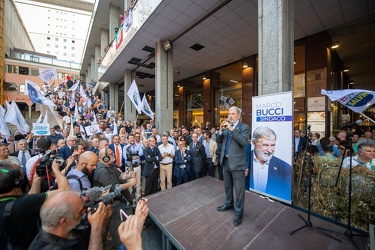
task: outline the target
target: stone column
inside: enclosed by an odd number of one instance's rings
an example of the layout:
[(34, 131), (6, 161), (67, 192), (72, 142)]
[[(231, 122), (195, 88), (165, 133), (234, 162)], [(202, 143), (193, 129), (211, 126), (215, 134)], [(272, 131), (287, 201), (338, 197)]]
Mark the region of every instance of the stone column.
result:
[(259, 70), (259, 85), (258, 94), (261, 95), (283, 92), (293, 90), (294, 61), (294, 0), (258, 0), (258, 32)]
[(96, 83), (97, 81), (97, 65), (95, 59), (95, 57), (93, 56), (91, 56), (91, 79), (93, 79)]
[(101, 38), (100, 42), (101, 40), (100, 47), (100, 55), (103, 56), (104, 56), (105, 52), (105, 50), (104, 52), (105, 47), (109, 45), (109, 31), (106, 29), (101, 29)]
[(158, 129), (161, 133), (165, 131), (169, 131), (173, 126), (173, 63), (172, 48), (165, 52), (163, 46), (162, 41), (158, 41), (156, 45), (155, 56), (155, 65), (156, 63), (155, 72), (155, 123)]
[(95, 45), (95, 77), (97, 80), (98, 81), (99, 81), (98, 70), (98, 60), (101, 56), (101, 49), (100, 51), (101, 46), (99, 45)]
[(91, 64), (88, 64), (87, 74), (87, 78), (86, 82), (89, 82), (87, 83), (91, 82), (92, 78), (91, 71)]
[(109, 21), (109, 41), (112, 41), (115, 36), (115, 28), (118, 28), (119, 26), (119, 10), (118, 6), (115, 6), (111, 4), (110, 6)]
[(131, 85), (132, 81), (132, 75), (131, 70), (127, 69), (126, 69), (124, 73), (124, 101), (125, 99), (123, 111), (124, 113), (124, 118), (125, 120), (129, 120), (132, 122), (136, 120), (137, 118), (137, 111), (135, 107), (128, 96), (127, 97), (127, 93)]
[(116, 87), (114, 83), (110, 83), (109, 86), (109, 106), (113, 107), (113, 108), (115, 107), (116, 93)]

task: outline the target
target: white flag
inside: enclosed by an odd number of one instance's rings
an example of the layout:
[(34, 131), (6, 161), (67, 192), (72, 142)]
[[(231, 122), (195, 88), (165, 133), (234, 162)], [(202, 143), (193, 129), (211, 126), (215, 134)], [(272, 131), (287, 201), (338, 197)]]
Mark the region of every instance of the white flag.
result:
[(136, 84), (135, 80), (133, 80), (131, 85), (127, 93), (128, 96), (131, 100), (140, 115), (142, 112), (142, 104), (138, 89)]
[(149, 106), (149, 105), (146, 98), (146, 94), (144, 94), (142, 101), (142, 109), (145, 114), (150, 117), (151, 120), (154, 120), (154, 114)]
[(93, 120), (91, 124), (94, 125), (98, 124), (96, 116), (93, 110), (91, 113), (93, 116)]
[(57, 69), (44, 69), (40, 68), (39, 71), (39, 76), (40, 78), (43, 82), (48, 83), (51, 81), (49, 80), (56, 79), (54, 80), (58, 79)]
[(78, 82), (74, 84), (73, 85), (69, 90), (70, 91), (75, 91), (77, 88), (79, 84), (79, 82)]
[[(6, 101), (6, 108), (8, 112), (10, 108), (10, 105), (8, 101), (6, 99), (5, 103)], [(4, 115), (5, 117), (5, 112)]]
[(354, 111), (354, 112), (361, 113), (373, 104), (375, 103), (375, 92), (373, 91), (358, 89), (348, 89), (331, 91), (327, 91), (323, 89), (322, 88), (321, 93), (322, 94), (328, 96), (331, 100), (332, 101), (337, 101), (341, 103), (343, 105)]
[(0, 104), (0, 133), (5, 136), (6, 140), (7, 139), (10, 137), (10, 133), (7, 125), (5, 121), (5, 119), (3, 119), (5, 110), (4, 109)]
[(32, 103), (39, 103), (43, 105), (52, 106), (56, 106), (51, 100), (43, 96), (40, 91), (40, 87), (35, 83), (29, 80), (25, 80), (25, 89), (24, 94), (30, 97)]
[(16, 126), (18, 130), (21, 134), (27, 134), (30, 130), (30, 128), (19, 109), (15, 102), (13, 101), (10, 106), (10, 108), (7, 113), (4, 119), (5, 119), (5, 121), (12, 124)]
[(43, 123), (49, 123), (48, 120), (48, 114), (46, 110), (45, 118), (44, 116)]
[(39, 117), (36, 122), (37, 123), (41, 123), (42, 121), (42, 112), (41, 112)]
[(74, 121), (77, 122), (78, 122), (79, 115), (77, 106), (78, 106), (76, 102), (75, 106), (74, 115)]
[(82, 98), (87, 99), (87, 96), (85, 91), (82, 85), (80, 85), (80, 94)]
[(112, 135), (117, 135), (118, 134), (118, 130), (117, 123), (114, 119), (113, 123), (114, 122), (113, 130)]

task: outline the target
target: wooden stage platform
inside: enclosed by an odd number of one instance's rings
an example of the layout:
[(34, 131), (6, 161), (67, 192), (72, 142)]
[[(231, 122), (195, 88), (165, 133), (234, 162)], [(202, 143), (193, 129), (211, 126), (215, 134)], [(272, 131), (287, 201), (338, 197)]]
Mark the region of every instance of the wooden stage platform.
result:
[[(197, 180), (148, 196), (149, 202), (149, 215), (163, 233), (163, 249), (172, 249), (172, 244), (178, 249), (231, 249), (235, 250), (244, 249), (336, 249), (356, 249), (351, 241), (345, 236), (338, 234), (333, 235), (343, 242), (338, 242), (310, 228), (305, 228), (290, 236), (290, 232), (304, 225), (304, 223), (297, 215), (301, 214), (304, 219), (308, 215), (277, 202), (272, 202), (262, 198), (258, 194), (246, 191), (245, 212), (242, 224), (238, 227), (233, 226), (235, 211), (231, 210), (219, 213), (216, 208), (224, 203), (224, 182), (208, 176)], [(343, 233), (345, 232), (345, 228), (311, 216), (311, 220), (314, 226), (321, 227)], [(369, 241), (368, 237), (353, 237), (354, 240), (360, 249), (365, 249)]]

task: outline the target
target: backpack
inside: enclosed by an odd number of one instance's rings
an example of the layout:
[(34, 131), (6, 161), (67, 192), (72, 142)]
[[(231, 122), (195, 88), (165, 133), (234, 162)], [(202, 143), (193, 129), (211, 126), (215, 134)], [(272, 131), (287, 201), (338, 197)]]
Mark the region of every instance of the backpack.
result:
[[(0, 199), (0, 215), (1, 213), (0, 220), (0, 249), (10, 249), (8, 248), (9, 246), (7, 236), (4, 229), (5, 222), (6, 218), (10, 216), (11, 214), (12, 208), (16, 200), (16, 198), (3, 198), (3, 200)], [(5, 203), (5, 204), (3, 207), (2, 204)]]

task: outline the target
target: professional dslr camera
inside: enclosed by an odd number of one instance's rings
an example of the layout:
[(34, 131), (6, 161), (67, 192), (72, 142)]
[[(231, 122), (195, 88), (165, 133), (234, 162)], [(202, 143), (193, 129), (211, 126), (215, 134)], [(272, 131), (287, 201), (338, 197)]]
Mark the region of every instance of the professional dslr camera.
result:
[[(103, 196), (102, 195), (102, 189), (98, 187), (94, 187), (86, 191), (87, 200), (85, 203), (85, 208), (91, 208), (92, 213), (95, 213), (98, 207), (100, 202), (103, 202), (105, 205), (112, 204), (117, 200), (121, 200), (122, 196), (122, 188), (120, 185), (113, 189), (113, 191)], [(114, 186), (113, 184), (112, 187)]]
[(66, 163), (62, 157), (57, 156), (58, 151), (56, 150), (48, 150), (42, 156), (36, 169), (36, 174), (37, 172), (38, 176), (43, 177), (47, 175), (47, 171), (50, 172), (52, 172), (52, 165), (54, 160), (56, 159), (60, 166), (60, 170), (64, 168), (66, 164)]

